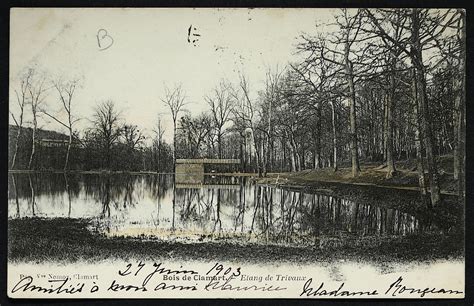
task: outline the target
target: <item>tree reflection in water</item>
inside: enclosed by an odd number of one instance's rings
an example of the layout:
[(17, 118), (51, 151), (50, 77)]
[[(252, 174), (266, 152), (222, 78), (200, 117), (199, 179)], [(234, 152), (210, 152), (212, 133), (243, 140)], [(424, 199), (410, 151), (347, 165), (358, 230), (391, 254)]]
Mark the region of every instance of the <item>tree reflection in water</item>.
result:
[(72, 206), (71, 201), (71, 197), (69, 183), (68, 176), (65, 172), (64, 174), (65, 190), (66, 192), (68, 204), (68, 218), (72, 217), (71, 216), (71, 210)]
[(30, 186), (31, 194), (30, 200), (31, 206), (32, 217), (36, 216), (35, 211), (36, 196), (35, 189), (32, 179), (32, 177), (29, 173), (28, 175), (29, 185)]
[(18, 188), (16, 182), (15, 174), (11, 174), (11, 179), (13, 187), (11, 190), (9, 187), (9, 198), (12, 198), (11, 193), (14, 192), (14, 196), (16, 205), (16, 211), (17, 213), (15, 217), (18, 218), (20, 218), (20, 206), (18, 192)]
[(9, 177), (9, 218), (34, 217), (41, 211), (41, 217), (90, 218), (102, 232), (112, 235), (128, 235), (164, 239), (202, 239), (228, 238), (265, 243), (286, 243), (309, 244), (334, 243), (338, 239), (350, 237), (368, 237), (395, 236), (438, 230), (426, 216), (415, 217), (404, 212), (376, 205), (356, 203), (347, 199), (255, 184), (245, 177), (206, 177), (200, 185), (174, 185), (173, 175), (129, 175), (121, 174), (93, 175), (78, 174), (74, 175), (16, 174)]

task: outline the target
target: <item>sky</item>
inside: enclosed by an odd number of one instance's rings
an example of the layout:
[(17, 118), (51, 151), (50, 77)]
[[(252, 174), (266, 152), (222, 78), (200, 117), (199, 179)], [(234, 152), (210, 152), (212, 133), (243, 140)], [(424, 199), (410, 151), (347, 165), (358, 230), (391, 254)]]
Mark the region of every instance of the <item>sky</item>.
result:
[[(172, 136), (171, 115), (162, 101), (165, 86), (172, 87), (180, 82), (186, 94), (187, 110), (196, 115), (207, 108), (204, 98), (223, 78), (233, 82), (239, 81), (237, 74), (240, 70), (248, 77), (253, 96), (263, 87), (266, 70), (295, 60), (295, 46), (301, 33), (315, 34), (322, 29), (319, 24), (330, 22), (335, 11), (330, 9), (181, 9), (164, 8), (128, 9), (123, 8), (109, 9), (90, 8), (70, 9), (42, 8), (17, 8), (11, 10), (10, 45), (10, 111), (17, 112), (14, 90), (18, 88), (18, 78), (23, 70), (34, 65), (45, 71), (54, 78), (61, 76), (66, 79), (81, 78), (81, 86), (76, 92), (73, 102), (73, 114), (82, 120), (76, 123), (76, 129), (83, 129), (91, 125), (90, 119), (97, 105), (106, 100), (113, 100), (127, 123), (136, 124), (146, 134), (151, 136), (159, 114), (163, 116), (166, 131), (165, 138), (170, 140)], [(57, 93), (49, 89), (45, 102), (45, 108), (60, 119), (65, 119)], [(65, 132), (63, 127), (47, 117), (42, 117), (39, 124), (41, 128)], [(198, 38), (194, 44), (188, 42), (188, 28), (192, 26), (191, 39)], [(25, 120), (31, 120), (27, 111)]]

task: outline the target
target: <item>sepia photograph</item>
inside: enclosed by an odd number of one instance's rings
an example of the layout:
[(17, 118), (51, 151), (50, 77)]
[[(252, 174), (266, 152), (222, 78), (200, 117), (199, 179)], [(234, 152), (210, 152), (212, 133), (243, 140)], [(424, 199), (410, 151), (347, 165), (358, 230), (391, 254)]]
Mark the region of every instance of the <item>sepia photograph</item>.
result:
[(457, 299), (465, 298), (466, 14), (465, 9), (395, 8), (12, 8), (10, 12), (8, 149), (8, 239), (7, 294), (11, 298), (277, 298), (318, 299), (322, 298)]

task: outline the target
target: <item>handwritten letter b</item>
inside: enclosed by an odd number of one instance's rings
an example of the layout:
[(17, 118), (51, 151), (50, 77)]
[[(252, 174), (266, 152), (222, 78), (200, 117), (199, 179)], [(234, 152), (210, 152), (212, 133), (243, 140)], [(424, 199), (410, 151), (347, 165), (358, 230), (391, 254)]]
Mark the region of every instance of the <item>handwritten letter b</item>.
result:
[(107, 30), (103, 29), (99, 29), (96, 36), (99, 49), (100, 52), (109, 48), (113, 45), (114, 41), (112, 37), (108, 34)]

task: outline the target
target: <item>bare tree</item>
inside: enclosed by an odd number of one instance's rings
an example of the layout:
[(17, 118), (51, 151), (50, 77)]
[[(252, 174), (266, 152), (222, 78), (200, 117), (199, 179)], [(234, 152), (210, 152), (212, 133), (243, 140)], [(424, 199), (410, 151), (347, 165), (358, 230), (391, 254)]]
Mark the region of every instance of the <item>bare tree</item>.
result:
[(188, 148), (187, 154), (194, 158), (202, 156), (202, 152), (201, 148), (207, 138), (208, 134), (211, 133), (212, 126), (212, 118), (210, 114), (206, 112), (204, 112), (194, 118), (188, 115), (183, 116), (180, 121), (180, 126), (181, 134)]
[(152, 131), (156, 134), (156, 138), (159, 144), (163, 143), (163, 138), (165, 131), (165, 129), (163, 123), (162, 117), (159, 115), (156, 122), (155, 129)]
[[(387, 77), (385, 104), (386, 112), (384, 130), (385, 146), (387, 173), (387, 178), (391, 178), (396, 172), (393, 149), (393, 117), (396, 88), (399, 87), (396, 78), (396, 74), (400, 69), (399, 67), (402, 60), (403, 50), (401, 47), (405, 48), (408, 42), (406, 38), (406, 29), (407, 17), (406, 13), (403, 9), (393, 10), (378, 10), (374, 11), (366, 9), (362, 13), (367, 16), (369, 21), (375, 21), (378, 26), (382, 26), (385, 32), (391, 33), (392, 40), (387, 39), (383, 34), (382, 36), (378, 28), (365, 27), (361, 29), (371, 35), (375, 34), (378, 41), (373, 42), (382, 50), (385, 50), (383, 58), (385, 67), (382, 72), (382, 77), (385, 73)], [(376, 16), (374, 13), (378, 13)]]
[(23, 128), (24, 112), (28, 97), (28, 90), (30, 83), (34, 70), (30, 68), (22, 75), (20, 82), (20, 90), (15, 89), (16, 100), (19, 108), (19, 114), (17, 119), (14, 114), (10, 111), (11, 116), (15, 123), (17, 127), (17, 131), (14, 151), (12, 159), (11, 169), (15, 169), (16, 160), (18, 151), (19, 143), (22, 133)]
[(142, 145), (144, 140), (145, 140), (145, 137), (140, 130), (139, 130), (137, 125), (134, 125), (126, 124), (122, 127), (122, 131), (121, 134), (124, 140), (124, 142), (128, 149), (132, 151)]
[(222, 79), (218, 86), (214, 89), (212, 94), (205, 97), (205, 99), (210, 107), (214, 123), (215, 128), (217, 133), (218, 151), (218, 157), (222, 159), (222, 138), (225, 132), (224, 127), (230, 120), (230, 116), (233, 106), (233, 100), (231, 94), (231, 86)]
[(343, 60), (342, 64), (344, 68), (347, 84), (350, 109), (351, 157), (352, 163), (352, 174), (354, 177), (359, 175), (360, 170), (358, 150), (357, 119), (356, 121), (356, 97), (355, 82), (354, 61), (351, 57), (352, 47), (356, 41), (360, 41), (359, 37), (360, 30), (362, 26), (362, 22), (359, 9), (355, 14), (351, 16), (346, 9), (343, 9), (341, 18), (336, 20), (338, 23), (341, 30), (341, 36), (339, 42), (342, 42), (344, 47), (343, 54)]
[(458, 74), (455, 83), (456, 96), (455, 103), (455, 136), (454, 159), (454, 178), (458, 180), (458, 193), (462, 202), (464, 202), (465, 194), (465, 177), (464, 179), (465, 171), (464, 172), (465, 164), (465, 129), (466, 125), (465, 112), (465, 82), (466, 60), (466, 12), (461, 9), (457, 11), (459, 15), (457, 38), (459, 49), (459, 59), (457, 67)]
[(453, 14), (455, 17), (453, 25), (449, 24), (451, 30), (451, 34), (444, 38), (436, 38), (435, 42), (440, 54), (440, 63), (445, 62), (448, 69), (452, 71), (452, 85), (454, 97), (453, 127), (454, 129), (454, 144), (453, 153), (454, 179), (458, 180), (458, 193), (461, 201), (464, 201), (465, 186), (464, 185), (465, 151), (465, 80), (466, 58), (466, 12), (462, 9), (457, 9)]
[(141, 153), (139, 154), (142, 162), (142, 169), (146, 171), (146, 163), (144, 149), (144, 143), (146, 138), (140, 130), (137, 125), (129, 124), (124, 124), (121, 128), (121, 136), (123, 139), (123, 143), (125, 147), (126, 156), (123, 157), (125, 161), (130, 161), (122, 166), (128, 169), (132, 169), (133, 162), (135, 159), (138, 160), (137, 151)]
[[(407, 48), (410, 42), (410, 36), (409, 29), (406, 25), (410, 20), (410, 12), (407, 10), (379, 10), (375, 11), (369, 10), (363, 10), (368, 17), (373, 26), (369, 31), (376, 34), (381, 39), (391, 55), (390, 63), (396, 63), (396, 56), (399, 52), (403, 52), (409, 57), (413, 56)], [(422, 139), (422, 126), (419, 105), (419, 84), (416, 80), (417, 73), (415, 69), (412, 69), (413, 81), (412, 86), (412, 92), (414, 103), (413, 108), (415, 132), (415, 143), (417, 158), (417, 168), (419, 175), (419, 185), (423, 198), (427, 194), (425, 172), (425, 167), (422, 154), (424, 145)], [(394, 88), (390, 88), (387, 100), (387, 110), (390, 114)], [(390, 150), (390, 138), (386, 137), (387, 147), (387, 166), (389, 166)], [(387, 120), (386, 132), (388, 133), (390, 128), (390, 120)], [(392, 72), (390, 78), (390, 83), (392, 83)], [(390, 172), (390, 169), (388, 169), (387, 176)], [(389, 113), (386, 117), (390, 117)], [(395, 67), (391, 67), (393, 70)]]
[[(369, 10), (368, 15), (373, 24), (378, 31), (378, 35), (389, 41), (409, 57), (414, 71), (413, 83), (414, 93), (418, 116), (418, 133), (423, 141), (418, 144), (423, 144), (425, 153), (430, 186), (431, 205), (435, 206), (441, 201), (438, 173), (433, 151), (433, 143), (431, 126), (430, 109), (428, 102), (427, 93), (426, 68), (423, 57), (424, 51), (437, 47), (437, 43), (440, 36), (449, 28), (454, 26), (457, 22), (456, 15), (448, 10), (441, 12), (435, 12), (428, 10), (416, 9), (404, 10), (405, 15), (408, 20), (408, 26), (403, 25), (404, 28), (408, 29), (409, 34), (406, 39), (406, 44), (396, 40), (393, 34), (384, 29), (380, 22)], [(424, 172), (420, 172), (420, 185), (425, 183)], [(419, 150), (421, 155), (422, 148), (420, 146)]]
[(40, 111), (42, 105), (46, 96), (46, 93), (49, 88), (46, 87), (46, 76), (44, 73), (40, 73), (33, 70), (29, 84), (27, 88), (29, 93), (30, 98), (30, 102), (32, 117), (32, 122), (33, 126), (32, 131), (32, 147), (29, 161), (28, 165), (28, 169), (30, 170), (35, 156), (36, 150), (36, 134), (38, 126), (38, 118)]
[(163, 138), (165, 132), (165, 128), (164, 128), (162, 119), (161, 115), (158, 115), (157, 121), (154, 130), (153, 130), (155, 134), (155, 139), (154, 141), (156, 149), (157, 157), (157, 171), (158, 173), (161, 169), (160, 165), (161, 159), (161, 154), (163, 143), (164, 143)]
[(333, 100), (330, 102), (331, 108), (332, 136), (333, 150), (333, 167), (334, 171), (338, 171), (338, 152), (337, 147), (338, 143), (337, 139), (336, 122), (337, 118), (336, 117), (336, 112), (335, 103)]
[[(314, 42), (306, 40), (306, 41), (297, 45), (297, 52), (305, 55), (305, 59), (298, 65), (290, 65), (299, 78), (312, 89), (310, 93), (311, 96), (306, 99), (308, 104), (315, 108), (317, 116), (317, 126), (315, 144), (314, 160), (315, 169), (320, 168), (321, 164), (321, 125), (322, 119), (321, 114), (323, 106), (329, 102), (331, 109), (331, 118), (333, 130), (332, 136), (333, 152), (332, 157), (333, 169), (337, 171), (338, 158), (337, 150), (336, 115), (335, 101), (342, 95), (338, 89), (338, 83), (337, 74), (341, 72), (341, 65), (334, 64), (334, 61), (325, 60), (324, 57), (315, 56), (315, 51), (319, 48), (313, 44)], [(318, 37), (321, 46), (325, 46), (325, 39), (322, 37)]]
[(281, 85), (282, 101), (275, 109), (278, 113), (278, 124), (280, 127), (280, 133), (283, 138), (287, 140), (286, 143), (290, 151), (291, 171), (299, 171), (303, 169), (305, 164), (304, 158), (307, 147), (305, 139), (307, 139), (310, 130), (308, 127), (309, 120), (314, 117), (312, 112), (308, 111), (311, 107), (307, 102), (309, 96), (306, 89), (300, 85), (300, 81), (296, 76), (295, 70), (289, 70), (286, 74)]
[(65, 159), (64, 167), (64, 171), (68, 171), (70, 152), (74, 136), (74, 132), (73, 125), (81, 118), (74, 118), (72, 109), (72, 105), (74, 94), (79, 85), (79, 79), (74, 79), (67, 81), (60, 78), (53, 81), (53, 86), (56, 90), (58, 94), (62, 107), (66, 114), (67, 119), (65, 123), (57, 117), (50, 114), (45, 110), (41, 111), (48, 116), (67, 129), (69, 135), (67, 149)]
[[(231, 92), (234, 102), (232, 112), (234, 124), (241, 126), (243, 135), (245, 135), (245, 140), (249, 134), (250, 141), (253, 145), (255, 153), (257, 171), (260, 177), (262, 175), (261, 158), (257, 143), (256, 134), (256, 125), (258, 120), (256, 102), (250, 98), (250, 86), (247, 78), (243, 73), (239, 73), (239, 85), (238, 90), (232, 90)], [(251, 158), (252, 147), (246, 145), (246, 151), (249, 151), (248, 154)]]
[(269, 167), (270, 155), (271, 151), (270, 148), (273, 141), (273, 137), (272, 133), (273, 127), (272, 123), (273, 121), (273, 109), (275, 104), (278, 103), (281, 98), (280, 86), (280, 82), (285, 69), (281, 69), (277, 66), (274, 70), (268, 68), (266, 74), (265, 86), (265, 90), (263, 94), (263, 103), (265, 104), (266, 114), (266, 120), (267, 118), (266, 127), (265, 137), (266, 139), (265, 144), (263, 147), (263, 151), (264, 151), (262, 155), (263, 159), (263, 175), (266, 176)]
[(171, 89), (165, 86), (165, 96), (161, 99), (163, 103), (169, 107), (172, 116), (173, 124), (173, 168), (175, 171), (176, 161), (176, 137), (177, 121), (180, 113), (184, 110), (184, 106), (186, 105), (185, 100), (185, 94), (182, 88), (181, 84), (174, 86), (174, 89)]
[(420, 36), (420, 32), (422, 24), (422, 20), (421, 11), (417, 9), (413, 9), (410, 14), (411, 20), (411, 39), (410, 43), (412, 56), (412, 63), (415, 69), (415, 76), (414, 80), (416, 83), (416, 100), (418, 102), (420, 122), (422, 130), (422, 135), (425, 148), (430, 185), (431, 205), (436, 206), (440, 201), (440, 192), (436, 164), (434, 158), (432, 139), (432, 133), (429, 120), (429, 108), (427, 99), (426, 84), (426, 74), (422, 56), (423, 50), (422, 42)]
[(317, 38), (301, 37), (305, 42), (303, 45), (306, 50), (310, 52), (315, 56), (332, 63), (337, 66), (336, 73), (342, 75), (346, 89), (345, 95), (348, 99), (350, 111), (349, 116), (350, 126), (350, 147), (352, 167), (352, 174), (354, 177), (359, 175), (360, 171), (359, 158), (359, 152), (357, 129), (356, 106), (356, 90), (355, 83), (367, 73), (367, 69), (372, 69), (369, 64), (368, 55), (369, 44), (362, 43), (371, 37), (362, 36), (361, 29), (363, 25), (361, 11), (357, 10), (354, 14), (350, 13), (347, 9), (342, 9), (340, 14), (336, 17), (336, 23), (339, 29), (333, 37), (328, 39), (321, 37)]
[(120, 119), (121, 113), (118, 111), (116, 109), (113, 101), (109, 100), (104, 102), (97, 107), (93, 116), (93, 131), (95, 134), (101, 145), (105, 159), (105, 166), (110, 170), (111, 162), (111, 152), (113, 147), (117, 142), (121, 134), (122, 130), (120, 124)]

